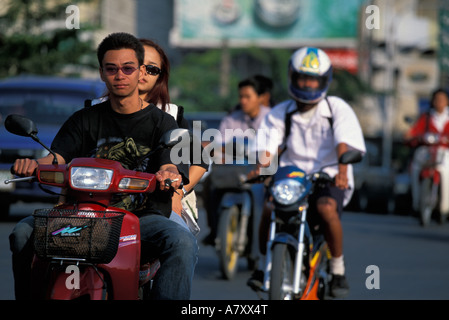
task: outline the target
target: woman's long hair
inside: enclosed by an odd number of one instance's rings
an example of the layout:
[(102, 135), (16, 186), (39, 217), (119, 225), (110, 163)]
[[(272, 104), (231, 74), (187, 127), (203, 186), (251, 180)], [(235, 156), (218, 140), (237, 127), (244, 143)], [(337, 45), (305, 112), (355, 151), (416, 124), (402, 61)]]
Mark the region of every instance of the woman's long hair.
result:
[(159, 54), (161, 59), (161, 73), (158, 78), (153, 88), (147, 95), (146, 102), (152, 103), (156, 105), (160, 105), (162, 110), (166, 111), (167, 107), (170, 102), (169, 90), (168, 83), (170, 71), (170, 64), (167, 56), (162, 48), (155, 42), (152, 40), (142, 38), (138, 40), (145, 46), (153, 47)]

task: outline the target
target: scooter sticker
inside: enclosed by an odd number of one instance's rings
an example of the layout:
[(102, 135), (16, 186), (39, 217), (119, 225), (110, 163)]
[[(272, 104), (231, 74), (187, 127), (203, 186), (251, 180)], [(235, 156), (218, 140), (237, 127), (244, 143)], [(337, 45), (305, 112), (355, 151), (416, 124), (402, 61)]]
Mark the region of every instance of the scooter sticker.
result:
[(61, 236), (80, 236), (80, 231), (85, 228), (87, 228), (87, 224), (86, 226), (77, 227), (73, 227), (69, 224), (67, 226), (52, 232), (51, 234), (54, 236), (55, 236), (59, 234)]
[(130, 245), (137, 243), (137, 234), (130, 234), (132, 235), (122, 236), (119, 239), (119, 247), (122, 247)]
[(304, 177), (304, 173), (299, 171), (294, 171), (296, 172), (292, 172), (287, 175), (288, 178), (293, 178), (297, 177), (301, 178)]
[(137, 235), (135, 234), (133, 235), (129, 235), (120, 237), (119, 241), (121, 242), (134, 241), (137, 239)]

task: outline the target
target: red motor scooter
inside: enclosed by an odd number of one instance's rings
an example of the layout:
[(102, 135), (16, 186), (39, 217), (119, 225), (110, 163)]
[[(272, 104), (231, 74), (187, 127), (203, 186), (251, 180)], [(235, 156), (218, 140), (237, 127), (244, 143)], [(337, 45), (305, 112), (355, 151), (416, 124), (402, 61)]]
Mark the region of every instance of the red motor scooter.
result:
[[(111, 206), (112, 195), (127, 193), (132, 194), (153, 192), (158, 184), (154, 174), (124, 169), (119, 162), (105, 159), (87, 158), (75, 158), (70, 164), (59, 165), (55, 163), (48, 165), (39, 165), (35, 176), (6, 180), (5, 183), (28, 180), (37, 181), (42, 185), (61, 187), (66, 191), (66, 198), (74, 201), (61, 204), (53, 208), (35, 210), (34, 247), (35, 254), (32, 262), (31, 289), (33, 299), (48, 299), (135, 300), (144, 298), (147, 291), (151, 289), (151, 280), (159, 267), (159, 260), (149, 261), (141, 261), (141, 244), (139, 218), (131, 212)], [(31, 137), (52, 153), (37, 137), (37, 128), (31, 120), (17, 115), (9, 115), (5, 121), (5, 127), (10, 133)], [(151, 154), (163, 148), (170, 148), (184, 139), (190, 139), (188, 130), (178, 129), (163, 135), (159, 147), (154, 149)]]
[[(421, 225), (426, 226), (430, 224), (433, 214), (439, 223), (444, 223), (447, 217), (440, 209), (441, 193), (441, 173), (438, 168), (441, 164), (449, 141), (447, 137), (434, 133), (428, 133), (416, 138), (407, 144), (411, 146), (417, 147), (414, 154), (414, 161), (419, 168), (419, 174), (417, 182), (412, 180), (412, 188), (414, 183), (419, 187), (419, 216)], [(418, 173), (411, 172), (412, 177)], [(416, 191), (413, 196), (418, 196)]]

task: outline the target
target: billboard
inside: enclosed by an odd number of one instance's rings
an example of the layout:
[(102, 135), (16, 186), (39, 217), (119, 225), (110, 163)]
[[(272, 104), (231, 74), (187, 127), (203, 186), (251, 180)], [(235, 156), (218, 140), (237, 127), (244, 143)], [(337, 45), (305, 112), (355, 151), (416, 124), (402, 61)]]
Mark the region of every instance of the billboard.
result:
[(170, 35), (170, 41), (173, 46), (184, 47), (215, 47), (222, 46), (224, 42), (231, 47), (245, 47), (249, 46), (294, 48), (303, 45), (311, 45), (325, 47), (356, 47), (356, 42), (360, 8), (366, 0), (347, 0), (343, 1), (327, 0), (175, 0), (174, 26)]
[(443, 87), (449, 88), (449, 4), (441, 0), (439, 2), (439, 33), (439, 40), (438, 57), (441, 75), (441, 83)]

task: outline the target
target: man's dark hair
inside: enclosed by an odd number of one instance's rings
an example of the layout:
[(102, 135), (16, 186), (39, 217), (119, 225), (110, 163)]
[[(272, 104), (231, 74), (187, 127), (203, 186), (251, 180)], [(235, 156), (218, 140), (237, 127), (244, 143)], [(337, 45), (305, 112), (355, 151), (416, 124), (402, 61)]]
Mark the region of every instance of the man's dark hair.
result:
[(271, 79), (262, 75), (255, 75), (239, 82), (238, 87), (239, 89), (246, 86), (250, 86), (253, 87), (257, 94), (260, 95), (264, 93), (271, 93), (271, 91), (273, 87), (273, 83)]
[(103, 59), (106, 52), (110, 50), (131, 49), (135, 51), (139, 66), (144, 63), (144, 49), (142, 44), (137, 38), (132, 35), (128, 33), (119, 32), (110, 34), (102, 41), (98, 47), (97, 52), (97, 56), (100, 67), (102, 66)]
[(432, 93), (430, 101), (430, 108), (434, 108), (434, 102), (437, 94), (441, 93), (445, 94), (448, 99), (449, 99), (449, 95), (448, 91), (447, 91), (443, 88), (439, 88), (432, 92)]

